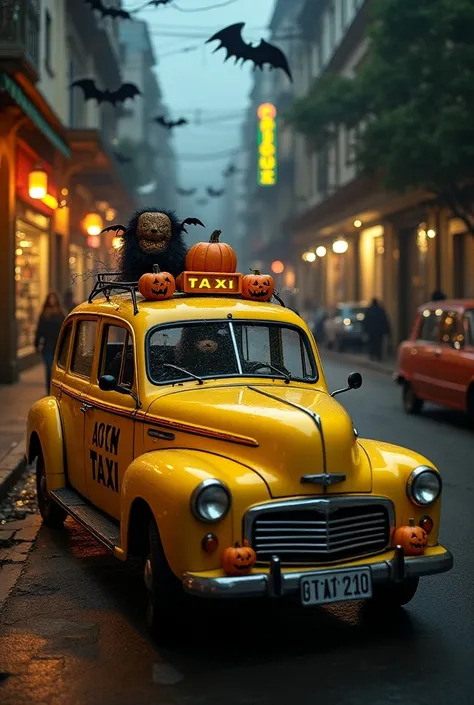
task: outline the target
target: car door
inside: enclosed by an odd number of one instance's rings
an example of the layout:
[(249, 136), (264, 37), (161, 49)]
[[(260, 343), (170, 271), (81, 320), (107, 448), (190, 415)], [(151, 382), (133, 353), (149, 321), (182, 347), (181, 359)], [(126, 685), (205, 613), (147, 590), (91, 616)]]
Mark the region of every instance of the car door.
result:
[(462, 410), (465, 408), (467, 388), (469, 383), (467, 376), (466, 363), (463, 353), (465, 341), (463, 322), (460, 313), (454, 310), (448, 310), (443, 313), (441, 324), (441, 340), (439, 352), (435, 356), (433, 365), (436, 378), (436, 396), (441, 404)]
[(436, 375), (438, 370), (437, 359), (441, 353), (440, 334), (440, 326), (443, 311), (439, 308), (435, 311), (425, 309), (421, 317), (414, 344), (411, 351), (412, 358), (410, 364), (412, 369), (411, 382), (415, 393), (419, 398), (435, 401), (438, 390)]
[(67, 475), (69, 484), (84, 497), (88, 497), (84, 462), (85, 418), (96, 346), (98, 323), (96, 318), (75, 318), (74, 325), (71, 331), (72, 339), (71, 351), (67, 361), (61, 356), (65, 354), (60, 347), (57, 363), (59, 370), (64, 363), (61, 375), (57, 376), (60, 381), (60, 392), (59, 401), (65, 444)]
[(113, 518), (120, 519), (120, 493), (124, 474), (134, 457), (134, 427), (137, 404), (133, 395), (120, 391), (102, 391), (99, 386), (99, 380), (102, 375), (110, 375), (114, 377), (118, 385), (136, 394), (137, 390), (136, 383), (135, 357), (132, 331), (123, 324), (105, 318), (101, 324), (98, 364), (93, 376), (88, 401), (90, 405), (85, 416), (85, 442), (84, 446), (86, 474), (89, 500), (96, 506)]

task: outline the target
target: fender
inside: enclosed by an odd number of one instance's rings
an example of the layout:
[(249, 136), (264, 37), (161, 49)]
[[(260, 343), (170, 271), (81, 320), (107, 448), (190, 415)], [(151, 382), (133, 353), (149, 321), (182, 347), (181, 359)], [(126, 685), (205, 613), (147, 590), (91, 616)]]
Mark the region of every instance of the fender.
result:
[(64, 445), (62, 423), (57, 398), (50, 396), (37, 401), (31, 408), (27, 417), (26, 448), (28, 463), (32, 463), (37, 457), (41, 449), (44, 459), (48, 490), (59, 489), (66, 486), (66, 471), (64, 457)]
[(416, 523), (425, 515), (431, 516), (434, 526), (428, 537), (428, 546), (436, 546), (438, 542), (442, 493), (435, 503), (421, 507), (414, 505), (409, 499), (407, 493), (407, 481), (412, 471), (422, 465), (427, 466), (439, 473), (435, 465), (427, 458), (415, 452), (393, 444), (367, 439), (359, 439), (359, 443), (368, 456), (372, 469), (372, 491), (374, 495), (391, 498), (395, 507), (397, 525), (407, 525), (410, 518), (414, 518)]
[[(219, 569), (221, 552), (235, 541), (240, 541), (242, 536), (242, 516), (251, 504), (270, 500), (270, 496), (264, 481), (255, 473), (239, 463), (225, 457), (202, 451), (172, 448), (148, 452), (136, 458), (127, 469), (122, 482), (121, 515), (121, 546), (124, 560), (128, 553), (130, 525), (130, 514), (134, 499), (144, 500), (151, 510), (159, 529), (162, 545), (171, 570), (180, 578), (185, 571), (199, 571)], [(207, 523), (196, 518), (191, 511), (190, 500), (194, 489), (203, 481), (211, 478), (220, 480), (229, 488), (232, 498), (231, 510), (222, 521)], [(215, 553), (207, 554), (202, 547), (202, 540), (210, 531), (218, 538), (219, 546)]]

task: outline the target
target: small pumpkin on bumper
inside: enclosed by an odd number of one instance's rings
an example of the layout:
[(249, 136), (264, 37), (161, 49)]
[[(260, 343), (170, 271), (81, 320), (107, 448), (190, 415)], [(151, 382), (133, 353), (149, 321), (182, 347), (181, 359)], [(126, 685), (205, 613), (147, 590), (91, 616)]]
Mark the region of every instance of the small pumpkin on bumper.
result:
[(251, 571), (256, 561), (256, 553), (249, 545), (248, 541), (244, 539), (243, 546), (238, 542), (224, 550), (221, 559), (222, 567), (226, 574), (231, 576), (248, 575)]
[(423, 555), (427, 542), (427, 534), (423, 528), (415, 525), (414, 519), (409, 519), (409, 525), (399, 527), (393, 537), (393, 546), (401, 545), (406, 556)]

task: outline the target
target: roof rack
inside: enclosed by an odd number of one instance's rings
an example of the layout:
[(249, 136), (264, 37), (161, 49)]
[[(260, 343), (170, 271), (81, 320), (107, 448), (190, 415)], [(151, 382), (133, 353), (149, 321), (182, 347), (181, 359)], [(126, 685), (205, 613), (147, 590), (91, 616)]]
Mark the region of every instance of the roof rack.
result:
[(88, 302), (91, 303), (95, 297), (102, 293), (109, 303), (111, 292), (116, 291), (122, 291), (130, 293), (133, 305), (134, 316), (138, 314), (138, 307), (136, 293), (138, 286), (138, 282), (114, 281), (107, 281), (105, 277), (114, 277), (123, 276), (124, 272), (111, 271), (113, 272), (102, 272), (97, 274), (97, 280), (88, 298)]

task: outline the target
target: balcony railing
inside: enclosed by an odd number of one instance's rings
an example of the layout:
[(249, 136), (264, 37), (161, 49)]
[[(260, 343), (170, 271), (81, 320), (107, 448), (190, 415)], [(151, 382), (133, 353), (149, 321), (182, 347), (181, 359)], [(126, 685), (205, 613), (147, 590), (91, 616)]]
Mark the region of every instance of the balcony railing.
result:
[(8, 72), (23, 72), (35, 83), (39, 78), (39, 44), (40, 22), (40, 5), (39, 0), (0, 0), (0, 68)]

